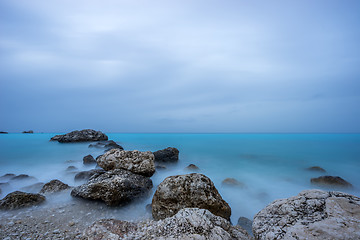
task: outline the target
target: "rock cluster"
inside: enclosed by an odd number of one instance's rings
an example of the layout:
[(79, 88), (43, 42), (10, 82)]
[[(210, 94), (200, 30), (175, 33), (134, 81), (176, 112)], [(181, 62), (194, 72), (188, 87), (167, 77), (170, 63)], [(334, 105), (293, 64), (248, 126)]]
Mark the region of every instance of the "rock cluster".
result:
[(153, 153), (155, 157), (155, 162), (172, 163), (177, 162), (179, 158), (179, 150), (175, 148), (169, 147), (168, 148), (161, 150), (159, 150)]
[(16, 192), (9, 193), (6, 197), (1, 200), (0, 201), (0, 209), (14, 209), (31, 206), (40, 204), (45, 201), (45, 197), (39, 194), (27, 193), (19, 191), (14, 191)]
[(69, 133), (62, 135), (57, 135), (51, 138), (51, 141), (57, 141), (63, 143), (76, 142), (80, 142), (97, 141), (108, 140), (108, 138), (105, 134), (100, 131), (96, 131), (91, 129), (84, 129), (86, 130), (77, 131), (73, 131)]
[(70, 188), (70, 186), (64, 183), (59, 180), (55, 179), (56, 180), (52, 180), (44, 185), (40, 191), (40, 193), (53, 193), (62, 191)]

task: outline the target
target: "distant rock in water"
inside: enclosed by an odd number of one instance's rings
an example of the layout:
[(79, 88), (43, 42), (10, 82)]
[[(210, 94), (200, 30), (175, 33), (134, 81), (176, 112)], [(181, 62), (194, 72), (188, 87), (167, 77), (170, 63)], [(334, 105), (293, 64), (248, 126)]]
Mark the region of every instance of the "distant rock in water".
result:
[(185, 170), (194, 171), (198, 171), (201, 169), (194, 164), (189, 164), (185, 169)]
[(96, 131), (91, 129), (84, 129), (86, 130), (77, 131), (73, 131), (69, 133), (62, 135), (57, 135), (51, 138), (51, 141), (57, 141), (62, 143), (79, 142), (97, 141), (108, 140), (108, 138), (105, 134), (100, 131)]
[(335, 187), (342, 187), (349, 188), (353, 187), (351, 183), (348, 182), (340, 177), (336, 176), (320, 176), (322, 177), (315, 178), (311, 178), (311, 183), (314, 184), (322, 186)]
[(106, 172), (104, 171), (106, 170), (100, 169), (94, 169), (87, 171), (83, 171), (76, 174), (74, 179), (76, 180), (74, 181), (79, 181), (88, 180), (93, 177), (96, 177)]
[(360, 239), (360, 198), (345, 193), (337, 192), (330, 192), (318, 190), (306, 190), (296, 196), (285, 199), (276, 200), (255, 215), (252, 227), (254, 235), (256, 239), (323, 239)]
[(132, 151), (126, 151), (118, 149), (112, 149), (105, 153), (100, 157), (97, 160), (98, 165), (107, 171), (115, 169), (122, 169), (127, 170), (133, 173), (142, 175), (147, 177), (151, 177), (155, 172), (155, 168), (154, 157), (153, 153), (149, 151), (145, 152), (141, 152), (136, 150)]
[(2, 131), (0, 131), (0, 134), (8, 134), (8, 132)]
[(26, 174), (22, 174), (15, 176), (10, 179), (11, 180), (38, 180), (34, 177), (30, 176)]
[(10, 173), (7, 174), (6, 174), (0, 177), (0, 180), (9, 180), (17, 175)]
[(83, 164), (86, 165), (96, 164), (96, 161), (92, 155), (88, 155), (84, 157), (83, 158)]
[(84, 232), (84, 237), (89, 240), (102, 239), (122, 239), (126, 240), (143, 239), (152, 240), (163, 239), (181, 239), (188, 240), (193, 239), (204, 240), (208, 239), (225, 240), (249, 240), (251, 238), (245, 230), (238, 226), (232, 226), (230, 222), (220, 217), (213, 214), (209, 211), (205, 209), (191, 208), (186, 208), (181, 210), (173, 216), (159, 221), (147, 221), (136, 223), (111, 219), (105, 219), (97, 221), (86, 229)]
[(159, 162), (172, 163), (177, 162), (179, 158), (179, 150), (175, 148), (169, 147), (168, 148), (161, 150), (159, 150), (153, 153), (155, 157), (155, 162)]
[(66, 170), (67, 171), (73, 171), (77, 170), (77, 167), (73, 166), (68, 166)]
[(100, 148), (105, 150), (106, 151), (113, 149), (119, 149), (124, 150), (122, 146), (118, 145), (115, 141), (111, 140), (107, 141), (102, 141), (95, 143), (90, 144), (89, 147), (90, 148)]
[(174, 215), (180, 210), (184, 208), (198, 208), (207, 209), (214, 214), (229, 220), (231, 213), (231, 209), (226, 201), (224, 201), (211, 180), (203, 174), (193, 173), (192, 174), (180, 175), (167, 177), (164, 181), (160, 183), (152, 199), (152, 214), (155, 220), (163, 219)]
[(96, 177), (91, 177), (88, 182), (73, 189), (71, 193), (72, 197), (80, 197), (85, 199), (94, 200), (100, 200), (104, 202), (109, 206), (117, 206), (122, 205), (128, 203), (133, 200), (144, 196), (148, 194), (153, 185), (151, 179), (140, 175), (134, 174), (128, 171), (120, 169), (116, 169), (114, 170), (108, 171)]
[(318, 166), (314, 166), (312, 167), (306, 168), (306, 170), (316, 172), (320, 172), (325, 173), (326, 171), (326, 170)]
[(16, 192), (9, 193), (6, 197), (1, 200), (0, 201), (0, 209), (5, 209), (9, 210), (14, 209), (36, 205), (38, 205), (45, 201), (45, 197), (44, 196), (39, 194), (27, 193), (19, 191), (14, 191)]
[(34, 133), (33, 130), (28, 130), (30, 131), (23, 131), (22, 133), (26, 134), (30, 134)]
[(233, 178), (227, 178), (222, 181), (222, 185), (235, 187), (244, 188), (245, 188), (245, 184)]
[(64, 183), (59, 180), (55, 179), (56, 180), (52, 180), (44, 185), (41, 190), (40, 193), (53, 193), (62, 191), (70, 188), (70, 186)]

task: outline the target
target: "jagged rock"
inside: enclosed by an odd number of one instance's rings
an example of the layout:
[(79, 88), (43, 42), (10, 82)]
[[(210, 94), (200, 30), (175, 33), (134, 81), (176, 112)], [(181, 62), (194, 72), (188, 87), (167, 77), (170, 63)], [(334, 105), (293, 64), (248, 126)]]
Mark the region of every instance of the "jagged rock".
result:
[(69, 133), (62, 135), (57, 135), (51, 138), (51, 141), (57, 141), (63, 143), (76, 142), (80, 142), (95, 141), (108, 140), (108, 138), (105, 134), (100, 131), (96, 131), (91, 129), (84, 129), (86, 130), (77, 131), (73, 131)]
[(163, 219), (174, 215), (180, 210), (184, 208), (198, 208), (207, 209), (214, 214), (222, 217), (228, 220), (230, 220), (231, 210), (227, 202), (224, 201), (211, 180), (203, 174), (193, 173), (192, 174), (172, 176), (168, 177), (161, 183), (159, 185), (152, 199), (152, 214), (155, 220)]
[(177, 162), (179, 158), (179, 150), (175, 148), (169, 147), (168, 148), (161, 150), (159, 150), (153, 153), (155, 157), (155, 162), (169, 162), (174, 163), (172, 162)]
[(254, 216), (253, 228), (253, 232), (256, 239), (335, 239), (360, 239), (360, 198), (345, 193), (337, 192), (330, 192), (318, 190), (307, 190), (302, 192), (297, 196), (286, 199), (276, 200), (262, 210)]
[(122, 146), (118, 145), (115, 141), (111, 140), (107, 141), (102, 141), (95, 143), (89, 145), (89, 148), (101, 148), (105, 150), (106, 151), (108, 151), (112, 149), (119, 149), (124, 150)]
[(87, 171), (83, 171), (76, 174), (74, 180), (75, 178), (75, 181), (89, 180), (92, 177), (96, 177), (106, 172), (104, 171), (106, 170), (100, 169), (94, 169)]
[(96, 164), (96, 161), (92, 155), (88, 155), (84, 157), (83, 158), (83, 164), (85, 165)]
[(28, 131), (24, 131), (21, 133), (30, 134), (34, 133), (33, 130), (30, 130)]
[(20, 189), (20, 190), (30, 193), (39, 193), (39, 192), (42, 188), (44, 185), (44, 183), (40, 182), (34, 184), (27, 186), (26, 186)]
[(213, 215), (209, 210), (194, 208), (186, 208), (181, 210), (173, 216), (159, 221), (147, 221), (138, 223), (138, 224), (129, 222), (111, 219), (100, 220), (96, 222), (84, 231), (84, 235), (88, 240), (103, 239), (119, 239), (130, 240), (140, 239), (144, 240), (159, 239), (163, 240), (168, 239), (177, 239), (188, 240), (193, 239), (204, 240), (208, 239), (235, 240), (246, 240), (251, 238), (244, 229), (238, 226), (233, 226), (226, 220), (220, 217)]
[(36, 178), (28, 175), (26, 174), (21, 174), (19, 175), (18, 175), (14, 177), (13, 177), (9, 180), (36, 180)]
[(222, 185), (226, 186), (230, 186), (242, 188), (245, 188), (245, 184), (233, 178), (227, 178), (222, 181)]
[(336, 176), (320, 176), (322, 177), (315, 178), (311, 178), (311, 183), (314, 184), (322, 186), (337, 187), (342, 187), (349, 188), (354, 187), (350, 183), (340, 177)]
[(16, 192), (9, 193), (6, 197), (1, 200), (0, 201), (0, 209), (14, 209), (31, 206), (36, 205), (38, 205), (45, 201), (45, 197), (39, 194), (27, 193), (19, 191), (14, 191)]
[(200, 170), (199, 167), (198, 167), (194, 164), (190, 164), (184, 169), (186, 170), (195, 171), (199, 171)]
[(153, 175), (155, 171), (154, 156), (151, 152), (141, 152), (136, 150), (132, 151), (126, 151), (118, 149), (112, 149), (104, 154), (98, 158), (97, 162), (99, 166), (106, 170), (106, 171), (116, 169), (122, 169), (127, 170), (133, 173), (138, 174), (149, 177)]
[(316, 172), (321, 172), (325, 173), (327, 171), (319, 166), (314, 166), (312, 167), (306, 168), (306, 170)]
[(134, 199), (141, 197), (147, 194), (152, 187), (152, 182), (150, 178), (135, 174), (125, 170), (120, 169), (116, 169), (104, 173), (100, 175), (95, 177), (91, 177), (88, 182), (84, 184), (73, 189), (71, 193), (72, 196), (92, 200), (99, 200), (104, 201), (107, 205), (112, 206), (122, 205), (129, 202)]
[(40, 193), (53, 193), (65, 190), (70, 188), (70, 186), (64, 183), (59, 180), (55, 179), (56, 180), (52, 180), (44, 185), (41, 190)]
[(249, 233), (249, 235), (253, 236), (252, 229), (252, 222), (253, 224), (252, 220), (249, 219), (245, 217), (240, 217), (238, 220), (237, 225), (241, 227)]

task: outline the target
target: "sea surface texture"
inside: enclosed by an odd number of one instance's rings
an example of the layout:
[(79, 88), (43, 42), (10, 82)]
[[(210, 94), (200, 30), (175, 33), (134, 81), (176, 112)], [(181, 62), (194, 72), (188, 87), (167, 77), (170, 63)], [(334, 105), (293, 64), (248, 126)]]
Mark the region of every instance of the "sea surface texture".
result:
[[(126, 150), (154, 151), (170, 147), (177, 147), (180, 152), (179, 162), (162, 170), (158, 170), (152, 178), (154, 185), (153, 194), (157, 185), (168, 176), (189, 173), (185, 168), (190, 164), (195, 164), (200, 168), (199, 172), (204, 174), (212, 180), (222, 196), (224, 200), (228, 202), (232, 210), (231, 221), (236, 224), (238, 217), (243, 216), (252, 219), (255, 214), (275, 199), (284, 198), (297, 195), (302, 190), (318, 188), (329, 189), (315, 186), (310, 183), (311, 178), (324, 175), (339, 176), (352, 184), (354, 189), (337, 189), (360, 197), (360, 134), (127, 134), (107, 133), (109, 140), (114, 140)], [(103, 153), (103, 150), (88, 147), (90, 143), (66, 143), (50, 142), (49, 139), (56, 134), (19, 134), (0, 134), (0, 176), (8, 173), (21, 174), (27, 174), (37, 179), (22, 181), (12, 181), (1, 186), (2, 192), (0, 198), (4, 197), (10, 192), (21, 189), (37, 182), (47, 182), (53, 179), (58, 179), (70, 185), (75, 186), (81, 184), (74, 181), (75, 172), (94, 168), (82, 165), (82, 158), (86, 155), (91, 154), (95, 157)], [(151, 196), (136, 204), (136, 207), (126, 206), (116, 210), (118, 213), (115, 217), (126, 220), (131, 219), (135, 220), (142, 217), (145, 212), (145, 205), (151, 202)], [(234, 178), (243, 184), (237, 186), (226, 186), (221, 183), (226, 178)], [(309, 171), (305, 169), (313, 166), (321, 166), (327, 173)], [(76, 201), (67, 195), (62, 201)], [(70, 166), (75, 166), (77, 170), (65, 170)]]

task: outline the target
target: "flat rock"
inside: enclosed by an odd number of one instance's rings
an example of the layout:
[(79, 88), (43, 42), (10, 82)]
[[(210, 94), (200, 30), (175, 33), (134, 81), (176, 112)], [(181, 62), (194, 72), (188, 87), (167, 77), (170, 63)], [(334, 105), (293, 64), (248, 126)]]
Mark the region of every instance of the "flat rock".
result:
[(177, 148), (169, 147), (168, 148), (161, 150), (159, 150), (153, 153), (155, 157), (155, 162), (160, 162), (173, 163), (178, 161), (179, 157), (179, 151)]
[(311, 183), (316, 185), (334, 187), (338, 187), (349, 188), (354, 187), (350, 183), (340, 177), (336, 176), (320, 176), (322, 177), (315, 178), (311, 178)]
[(96, 177), (106, 172), (104, 171), (106, 170), (100, 169), (94, 169), (87, 171), (83, 171), (76, 174), (74, 178), (76, 182), (77, 181), (88, 180), (92, 177)]
[(153, 185), (151, 179), (140, 175), (134, 174), (128, 171), (120, 169), (116, 169), (114, 170), (108, 171), (98, 176), (94, 176), (90, 178), (88, 182), (73, 189), (71, 193), (72, 196), (92, 200), (97, 200), (104, 201), (107, 205), (112, 206), (116, 206), (125, 204), (137, 198), (144, 196), (148, 194)]
[(214, 214), (222, 217), (228, 220), (230, 219), (231, 209), (226, 201), (224, 201), (211, 180), (203, 174), (193, 173), (192, 174), (180, 175), (167, 177), (162, 183), (160, 183), (152, 199), (152, 214), (155, 220), (163, 219), (175, 215), (180, 210), (184, 208), (196, 208), (207, 209)]
[(326, 170), (319, 166), (314, 166), (312, 167), (306, 168), (306, 170), (316, 172), (320, 172), (325, 173), (326, 171)]
[(14, 191), (16, 192), (9, 193), (6, 197), (1, 200), (0, 201), (0, 209), (8, 209), (6, 210), (14, 209), (36, 205), (38, 205), (45, 201), (45, 197), (39, 194), (27, 193), (19, 191)]
[(62, 191), (70, 188), (70, 186), (64, 183), (59, 180), (55, 179), (56, 180), (52, 180), (44, 185), (41, 190), (40, 193), (53, 193)]
[(98, 165), (107, 171), (115, 169), (122, 169), (127, 170), (133, 173), (138, 174), (149, 177), (153, 175), (155, 171), (154, 155), (150, 151), (145, 152), (141, 152), (136, 150), (132, 151), (126, 151), (118, 149), (112, 149), (107, 152), (97, 159)]
[(255, 215), (253, 225), (253, 232), (256, 239), (336, 239), (360, 239), (360, 198), (344, 193), (332, 191), (330, 192), (318, 190), (307, 190), (302, 192), (297, 196), (286, 199), (276, 200)]
[(80, 142), (97, 141), (108, 140), (108, 138), (105, 134), (100, 131), (96, 131), (91, 129), (84, 129), (86, 130), (77, 131), (73, 131), (69, 133), (62, 135), (57, 135), (51, 138), (51, 141), (57, 141), (63, 143), (76, 142)]
[(96, 161), (93, 156), (89, 154), (89, 155), (83, 157), (83, 164), (86, 165), (96, 164)]
[(173, 216), (159, 221), (147, 221), (138, 223), (138, 224), (129, 222), (111, 219), (100, 220), (96, 222), (84, 231), (84, 237), (90, 240), (101, 239), (124, 239), (128, 240), (143, 239), (159, 239), (163, 240), (168, 239), (181, 239), (186, 240), (195, 239), (204, 240), (208, 239), (229, 240), (246, 240), (251, 238), (245, 230), (238, 226), (232, 226), (229, 221), (215, 215), (206, 209), (190, 208), (186, 208), (181, 210)]

